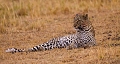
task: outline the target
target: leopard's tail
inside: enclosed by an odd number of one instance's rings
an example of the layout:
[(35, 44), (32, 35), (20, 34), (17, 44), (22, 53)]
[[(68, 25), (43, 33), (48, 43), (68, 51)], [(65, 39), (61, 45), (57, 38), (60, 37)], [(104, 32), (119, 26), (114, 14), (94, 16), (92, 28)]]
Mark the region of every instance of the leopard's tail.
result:
[[(56, 48), (65, 48), (70, 44), (67, 39), (67, 38), (64, 37), (60, 39), (59, 38), (55, 38), (50, 40), (49, 41), (42, 44), (38, 45), (26, 50), (25, 49), (11, 48), (10, 48), (5, 51), (11, 53), (22, 52), (33, 52), (37, 51), (48, 50)], [(63, 41), (64, 40), (66, 41)]]
[(6, 51), (6, 52), (11, 53), (21, 52), (25, 52), (25, 49), (21, 49), (13, 48), (8, 48)]
[(4, 52), (10, 53), (23, 52), (31, 52), (40, 51), (53, 49), (54, 47), (53, 43), (49, 42), (45, 43), (44, 43), (33, 47), (28, 49), (23, 49), (13, 48), (9, 48)]
[(33, 46), (35, 47), (25, 50), (27, 49), (23, 49), (13, 48), (9, 48), (4, 52), (10, 53), (23, 52), (31, 52), (40, 51), (44, 49), (40, 46), (42, 45), (37, 45), (39, 46)]

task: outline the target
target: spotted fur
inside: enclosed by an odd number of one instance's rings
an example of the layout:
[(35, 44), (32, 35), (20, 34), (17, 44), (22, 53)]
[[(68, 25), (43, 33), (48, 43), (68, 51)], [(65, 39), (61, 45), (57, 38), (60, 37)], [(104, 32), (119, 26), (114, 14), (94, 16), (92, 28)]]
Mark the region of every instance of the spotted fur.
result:
[(64, 48), (69, 49), (82, 47), (86, 48), (87, 47), (94, 46), (96, 44), (95, 37), (95, 32), (91, 22), (90, 22), (88, 18), (88, 14), (79, 13), (77, 14), (76, 14), (74, 18), (74, 23), (73, 21), (74, 25), (75, 30), (76, 28), (76, 33), (72, 35), (68, 35), (63, 37), (54, 38), (42, 44), (36, 46), (27, 50), (25, 50), (14, 48), (10, 48), (5, 51), (7, 52), (12, 52), (10, 53), (21, 52), (30, 52), (37, 51), (48, 50), (56, 48)]

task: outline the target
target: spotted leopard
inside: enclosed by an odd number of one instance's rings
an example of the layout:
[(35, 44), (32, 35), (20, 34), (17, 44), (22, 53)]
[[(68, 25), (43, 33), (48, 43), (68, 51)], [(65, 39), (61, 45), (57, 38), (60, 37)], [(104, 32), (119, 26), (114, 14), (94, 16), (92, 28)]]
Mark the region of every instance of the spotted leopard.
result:
[(81, 13), (77, 13), (79, 14), (76, 14), (74, 18), (73, 25), (76, 30), (76, 33), (71, 35), (69, 35), (62, 37), (54, 38), (42, 44), (35, 46), (34, 47), (27, 50), (24, 49), (10, 48), (5, 51), (7, 52), (13, 53), (18, 52), (30, 52), (37, 51), (48, 50), (56, 48), (64, 48), (68, 49), (77, 48), (83, 47), (84, 48), (88, 47), (93, 46), (96, 44), (95, 37), (95, 32), (91, 22), (90, 22), (88, 18), (88, 14)]

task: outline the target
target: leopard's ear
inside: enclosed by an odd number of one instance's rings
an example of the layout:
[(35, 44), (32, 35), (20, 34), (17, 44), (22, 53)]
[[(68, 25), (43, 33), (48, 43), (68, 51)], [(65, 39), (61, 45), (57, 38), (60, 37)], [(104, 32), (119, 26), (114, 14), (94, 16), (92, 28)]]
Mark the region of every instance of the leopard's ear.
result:
[(88, 20), (88, 14), (84, 14), (84, 19), (87, 20)]

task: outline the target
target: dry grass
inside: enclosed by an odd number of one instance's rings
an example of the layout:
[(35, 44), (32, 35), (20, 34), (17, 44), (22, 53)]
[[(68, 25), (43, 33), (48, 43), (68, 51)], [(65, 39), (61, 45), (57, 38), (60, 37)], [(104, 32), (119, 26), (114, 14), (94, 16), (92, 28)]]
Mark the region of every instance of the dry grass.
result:
[[(39, 0), (0, 0), (0, 50), (0, 64), (50, 64), (80, 64), (78, 63), (85, 64), (119, 64), (120, 62), (120, 4), (119, 6), (120, 1), (118, 0), (49, 0), (45, 1)], [(13, 47), (20, 48), (30, 48), (34, 46), (47, 41), (52, 38), (66, 35), (75, 33), (75, 31), (73, 27), (73, 22), (72, 24), (74, 14), (78, 13), (79, 12), (88, 12), (91, 21), (92, 21), (94, 28), (95, 26), (96, 39), (98, 46), (93, 47), (86, 49), (76, 49), (70, 50), (60, 49), (56, 49), (48, 51), (37, 52), (26, 54), (27, 53), (23, 53), (9, 54), (5, 53), (5, 49)]]
[[(37, 29), (41, 29), (38, 26), (34, 25), (31, 23), (29, 23), (27, 22), (33, 21), (38, 21), (39, 18), (45, 16), (53, 15), (57, 15), (66, 14), (64, 15), (76, 13), (81, 11), (90, 12), (88, 11), (93, 11), (93, 10), (97, 12), (98, 12), (104, 9), (111, 10), (113, 13), (116, 10), (120, 10), (119, 7), (119, 5), (120, 1), (118, 0), (96, 0), (98, 1), (94, 0), (69, 0), (71, 1), (67, 0), (62, 0), (58, 1), (54, 0), (50, 1), (52, 0), (45, 1), (39, 0), (26, 0), (28, 1), (22, 0), (0, 0), (0, 22), (1, 20), (0, 25), (4, 26), (5, 28), (10, 27), (14, 28), (16, 30), (33, 30), (34, 26), (36, 27), (34, 28), (38, 27)], [(3, 28), (1, 28), (0, 33), (2, 32), (3, 34)], [(28, 26), (27, 27), (29, 28), (22, 28), (24, 27)], [(31, 24), (32, 24), (33, 25), (29, 25)], [(39, 21), (38, 23), (40, 23)], [(34, 24), (36, 24), (35, 22)], [(35, 19), (36, 17), (36, 20)]]

